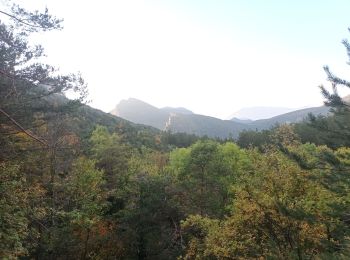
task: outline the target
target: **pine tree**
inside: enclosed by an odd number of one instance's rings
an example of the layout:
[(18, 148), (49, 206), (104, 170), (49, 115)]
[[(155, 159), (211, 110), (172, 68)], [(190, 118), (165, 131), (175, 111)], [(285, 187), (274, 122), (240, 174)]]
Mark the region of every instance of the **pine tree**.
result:
[[(29, 38), (33, 33), (49, 31), (50, 30), (58, 30), (62, 28), (62, 20), (56, 18), (50, 15), (47, 9), (43, 12), (36, 11), (32, 12), (26, 10), (15, 4), (8, 4), (1, 7), (0, 12), (0, 122), (0, 144), (6, 144), (6, 138), (21, 133), (26, 135), (39, 145), (47, 148), (51, 145), (35, 130), (39, 127), (51, 119), (56, 118), (58, 114), (64, 114), (86, 97), (86, 86), (83, 80), (79, 74), (73, 74), (63, 75), (53, 66), (40, 62), (45, 54), (42, 45), (32, 45)], [(70, 90), (75, 91), (78, 95), (77, 99), (70, 101), (64, 97), (64, 93)], [(5, 149), (0, 152), (0, 159), (8, 153)]]
[[(349, 145), (350, 135), (350, 109), (349, 96), (345, 97), (341, 97), (338, 92), (338, 88), (350, 88), (350, 82), (335, 75), (327, 65), (324, 69), (331, 84), (331, 90), (328, 90), (325, 86), (321, 85), (320, 88), (325, 99), (324, 104), (330, 107), (331, 115), (327, 117), (321, 116), (316, 117), (312, 115), (309, 116), (310, 121), (308, 125), (320, 132), (316, 132), (317, 138), (311, 138), (316, 141), (317, 139), (318, 143), (326, 144), (331, 147), (335, 148)], [(350, 44), (346, 38), (341, 42), (345, 47), (349, 61), (350, 59)], [(307, 128), (303, 129), (307, 131)]]

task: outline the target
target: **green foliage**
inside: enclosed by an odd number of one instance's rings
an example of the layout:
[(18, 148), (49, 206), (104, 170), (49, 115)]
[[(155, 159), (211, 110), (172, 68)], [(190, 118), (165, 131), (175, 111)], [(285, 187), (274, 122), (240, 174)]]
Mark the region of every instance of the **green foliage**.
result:
[[(26, 133), (25, 129), (31, 129), (33, 132), (40, 124), (37, 119), (46, 120), (50, 120), (54, 118), (59, 114), (65, 114), (77, 106), (79, 102), (84, 100), (86, 96), (86, 86), (82, 78), (79, 74), (60, 74), (59, 70), (50, 65), (41, 63), (41, 59), (44, 55), (44, 51), (42, 45), (33, 45), (30, 41), (33, 32), (45, 31), (59, 29), (62, 21), (50, 15), (46, 9), (44, 12), (30, 12), (14, 4), (8, 7), (9, 11), (1, 12), (1, 17), (8, 16), (4, 19), (0, 20), (0, 33), (1, 37), (0, 48), (1, 57), (0, 62), (0, 69), (1, 73), (0, 84), (0, 124), (7, 124), (3, 129), (8, 134), (12, 134), (14, 130), (20, 131)], [(77, 95), (77, 99), (70, 101), (64, 98), (64, 94), (68, 91), (74, 91)]]
[(320, 145), (326, 145), (334, 149), (344, 146), (350, 146), (349, 138), (350, 134), (349, 130), (350, 124), (350, 114), (346, 110), (341, 113), (338, 109), (334, 114), (327, 117), (321, 116), (316, 117), (310, 116), (309, 120), (303, 122), (295, 125), (295, 131), (300, 137), (303, 143), (309, 142), (314, 143)]
[[(310, 116), (310, 122), (308, 125), (317, 130), (316, 135), (317, 136), (316, 140), (318, 144), (325, 144), (333, 148), (338, 148), (342, 146), (349, 146), (350, 128), (350, 109), (349, 96), (341, 98), (338, 93), (338, 88), (341, 87), (346, 89), (350, 88), (350, 82), (337, 76), (331, 72), (328, 66), (325, 66), (324, 69), (332, 86), (332, 91), (330, 91), (324, 86), (320, 86), (322, 94), (325, 98), (325, 104), (331, 108), (333, 115), (328, 117), (318, 117)], [(347, 51), (348, 58), (350, 58), (350, 46), (348, 40), (343, 40), (343, 44)], [(301, 129), (304, 136), (305, 136), (305, 129), (311, 131), (309, 127), (302, 126)], [(314, 138), (307, 140), (308, 142), (315, 141)], [(309, 136), (311, 135), (306, 131), (306, 135)], [(314, 134), (315, 130), (313, 130)]]
[(28, 192), (25, 187), (26, 180), (18, 165), (6, 163), (0, 163), (0, 258), (5, 259), (15, 259), (18, 257), (26, 255), (27, 251), (25, 247), (25, 239), (29, 232), (29, 222), (27, 218), (28, 210)]
[(119, 186), (123, 186), (127, 180), (128, 162), (128, 157), (130, 153), (129, 148), (121, 142), (121, 138), (115, 133), (111, 134), (108, 131), (106, 127), (101, 126), (97, 126), (93, 132), (90, 139), (92, 145), (91, 150), (92, 156), (96, 161), (96, 165), (99, 169), (103, 169), (105, 173), (106, 184), (108, 188), (112, 191), (117, 190)]
[[(348, 259), (350, 255), (349, 239), (350, 225), (349, 217), (350, 207), (350, 120), (347, 104), (324, 91), (334, 109), (334, 115), (329, 117), (310, 117), (309, 121), (294, 125), (284, 125), (260, 132), (252, 131), (242, 132), (238, 139), (238, 144), (180, 133), (173, 134), (134, 124), (79, 104), (86, 94), (84, 83), (79, 75), (59, 75), (53, 67), (35, 62), (43, 55), (41, 46), (32, 46), (29, 41), (32, 31), (60, 29), (60, 20), (49, 15), (47, 10), (43, 13), (30, 13), (15, 5), (9, 15), (16, 15), (18, 20), (0, 20), (0, 70), (2, 76), (0, 80), (0, 258), (9, 259), (25, 258), (32, 259), (284, 259)], [(82, 95), (76, 100), (71, 102), (63, 96), (66, 90), (75, 90)], [(201, 133), (212, 131), (204, 125), (212, 118), (197, 117), (196, 127), (202, 126)], [(332, 83), (348, 86), (347, 82), (335, 77), (328, 71)], [(174, 120), (186, 120), (193, 116), (185, 116)]]
[[(349, 102), (345, 100), (340, 97), (338, 93), (338, 88), (339, 86), (347, 88), (350, 88), (350, 82), (337, 76), (333, 74), (328, 66), (325, 66), (324, 69), (328, 77), (328, 80), (331, 82), (332, 86), (332, 92), (328, 91), (324, 86), (320, 86), (322, 94), (323, 94), (326, 99), (325, 104), (333, 108), (335, 112), (340, 112), (344, 110), (348, 110), (349, 106)], [(347, 55), (349, 59), (350, 57), (350, 45), (348, 41), (349, 40), (344, 39), (342, 42), (347, 52)], [(350, 28), (347, 29), (350, 31)]]
[(95, 218), (97, 218), (101, 215), (103, 207), (103, 193), (102, 186), (104, 182), (103, 179), (103, 171), (95, 169), (95, 162), (84, 158), (79, 158), (72, 164), (72, 171), (66, 180), (68, 185), (65, 185), (65, 194), (70, 203), (69, 207), (73, 209), (69, 213), (72, 219), (72, 223), (77, 223), (83, 227), (88, 228), (96, 222)]
[(347, 233), (337, 231), (347, 228), (333, 213), (332, 205), (337, 202), (337, 196), (323, 186), (310, 178), (312, 174), (302, 169), (295, 163), (290, 161), (278, 152), (262, 155), (255, 151), (251, 151), (250, 156), (254, 164), (252, 173), (243, 175), (240, 181), (233, 186), (235, 197), (232, 208), (232, 213), (228, 218), (220, 222), (212, 220), (203, 228), (201, 222), (208, 223), (208, 220), (200, 218), (195, 221), (192, 217), (182, 225), (185, 229), (202, 227), (194, 235), (191, 231), (185, 258), (192, 259), (193, 252), (204, 258), (240, 258), (244, 259), (249, 258), (302, 259), (310, 257), (320, 256), (324, 253), (335, 252), (347, 241)]
[(157, 129), (149, 127), (142, 125), (133, 124), (125, 120), (117, 124), (115, 128), (115, 132), (122, 138), (123, 142), (133, 147), (141, 149), (142, 147), (146, 147), (157, 150), (167, 150), (167, 145), (161, 142), (161, 132)]
[(95, 162), (84, 158), (79, 158), (72, 164), (72, 171), (67, 179), (68, 184), (63, 188), (65, 189), (64, 193), (69, 203), (67, 209), (62, 213), (68, 220), (68, 226), (71, 233), (66, 235), (68, 236), (74, 233), (73, 237), (76, 241), (76, 245), (74, 249), (74, 254), (80, 253), (80, 254), (84, 260), (89, 255), (89, 251), (93, 251), (101, 242), (99, 237), (95, 230), (98, 228), (102, 220), (103, 212), (105, 202), (104, 195), (102, 188), (103, 182), (103, 172), (99, 170), (95, 169)]
[(229, 200), (229, 187), (234, 181), (243, 166), (246, 162), (244, 158), (244, 154), (237, 146), (232, 143), (228, 143), (221, 145), (213, 141), (199, 141), (190, 147), (186, 148), (177, 149), (171, 152), (169, 170), (176, 178), (176, 190), (178, 190), (176, 197), (183, 210), (186, 215), (191, 214), (196, 214), (214, 216), (222, 216), (226, 210), (225, 207)]
[(162, 134), (162, 143), (172, 146), (180, 148), (188, 147), (193, 144), (200, 139), (199, 138), (199, 137), (193, 134), (181, 133), (172, 133), (169, 131), (167, 131)]
[(258, 131), (246, 130), (241, 132), (240, 132), (237, 140), (237, 144), (241, 147), (243, 148), (256, 147), (260, 149), (261, 151), (267, 145), (271, 142), (271, 131), (267, 130)]

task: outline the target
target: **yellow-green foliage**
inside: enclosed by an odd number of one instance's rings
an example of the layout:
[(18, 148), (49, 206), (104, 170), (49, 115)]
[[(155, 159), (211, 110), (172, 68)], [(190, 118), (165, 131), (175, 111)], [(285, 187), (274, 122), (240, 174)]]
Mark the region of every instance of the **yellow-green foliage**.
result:
[(187, 259), (195, 259), (194, 254), (202, 258), (229, 259), (254, 259), (261, 258), (284, 259), (301, 259), (320, 256), (329, 250), (337, 250), (346, 240), (346, 236), (338, 231), (345, 227), (338, 217), (332, 215), (334, 206), (339, 204), (339, 198), (319, 182), (312, 179), (312, 172), (301, 169), (297, 164), (284, 155), (277, 151), (261, 154), (254, 150), (250, 152), (250, 157), (253, 162), (253, 169), (243, 174), (238, 182), (233, 185), (234, 199), (231, 213), (221, 220), (211, 220), (196, 216), (189, 217), (183, 224), (184, 231), (188, 234), (188, 242), (186, 252), (183, 257)]
[(21, 256), (26, 255), (27, 251), (23, 242), (29, 232), (29, 222), (27, 218), (28, 210), (28, 192), (26, 189), (24, 173), (20, 171), (20, 167), (18, 165), (6, 163), (0, 163), (0, 259), (15, 259)]

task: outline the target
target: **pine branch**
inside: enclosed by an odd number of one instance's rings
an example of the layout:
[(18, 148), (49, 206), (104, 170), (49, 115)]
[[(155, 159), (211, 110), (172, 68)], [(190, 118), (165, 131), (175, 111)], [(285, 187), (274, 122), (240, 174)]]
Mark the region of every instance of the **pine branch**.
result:
[(5, 15), (10, 17), (11, 18), (16, 20), (16, 21), (28, 26), (32, 27), (37, 28), (45, 29), (45, 27), (38, 25), (28, 23), (23, 20), (20, 19), (15, 16), (1, 10), (0, 9), (0, 13), (4, 14)]

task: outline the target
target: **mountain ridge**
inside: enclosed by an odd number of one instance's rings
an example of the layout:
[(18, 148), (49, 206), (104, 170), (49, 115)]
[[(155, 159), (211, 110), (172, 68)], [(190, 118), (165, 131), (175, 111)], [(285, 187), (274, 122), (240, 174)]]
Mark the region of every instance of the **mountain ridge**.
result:
[(316, 115), (327, 115), (329, 111), (328, 107), (323, 106), (303, 109), (293, 111), (266, 119), (254, 120), (247, 120), (236, 118), (229, 120), (224, 120), (204, 115), (195, 114), (191, 111), (185, 108), (171, 108), (173, 107), (158, 108), (138, 99), (130, 98), (127, 100), (122, 100), (110, 113), (135, 123), (147, 125), (166, 131), (177, 132), (182, 132), (190, 134), (194, 134), (200, 136), (206, 136), (216, 138), (221, 138), (238, 137), (239, 133), (244, 130), (261, 130), (270, 128), (277, 124), (290, 123), (299, 122), (306, 118), (309, 113)]

